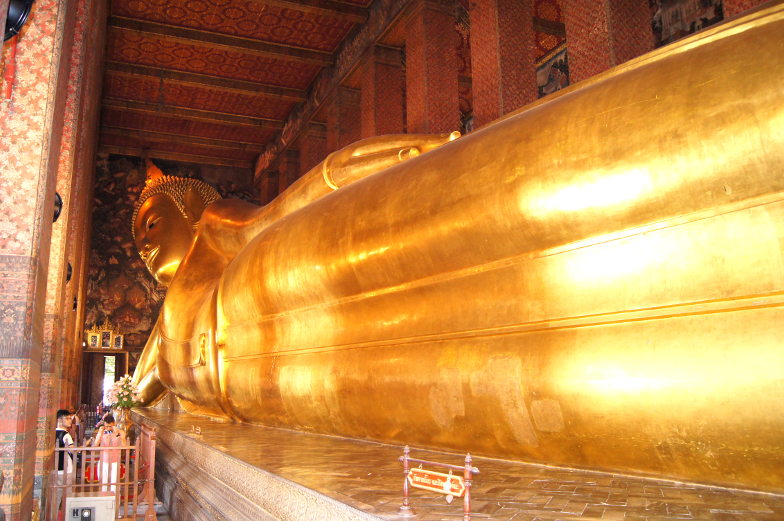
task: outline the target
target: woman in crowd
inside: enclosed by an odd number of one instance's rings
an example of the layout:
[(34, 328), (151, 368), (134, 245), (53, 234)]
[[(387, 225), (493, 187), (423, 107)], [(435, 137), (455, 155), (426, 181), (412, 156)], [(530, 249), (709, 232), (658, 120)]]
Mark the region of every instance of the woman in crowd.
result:
[[(103, 450), (100, 459), (99, 476), (101, 481), (104, 485), (102, 491), (115, 491), (119, 475), (118, 471), (120, 466), (121, 450)], [(95, 447), (122, 447), (127, 445), (127, 440), (125, 431), (116, 426), (114, 417), (108, 413), (103, 419), (103, 423), (98, 430), (95, 436)]]

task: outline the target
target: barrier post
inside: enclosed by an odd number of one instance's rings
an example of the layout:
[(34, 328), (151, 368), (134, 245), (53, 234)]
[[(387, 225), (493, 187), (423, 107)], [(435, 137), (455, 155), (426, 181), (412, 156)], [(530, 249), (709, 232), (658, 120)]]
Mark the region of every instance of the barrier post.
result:
[(465, 459), (464, 477), (466, 490), (464, 496), (464, 515), (463, 517), (464, 521), (470, 521), (471, 503), (471, 499), (472, 469), (473, 471), (472, 462), (472, 458), (469, 452), (467, 453)]
[(415, 516), (414, 508), (409, 505), (409, 486), (408, 482), (409, 464), (409, 456), (410, 450), (408, 445), (406, 445), (403, 451), (404, 455), (402, 456), (404, 480), (403, 487), (403, 503), (399, 510), (400, 517), (411, 517)]

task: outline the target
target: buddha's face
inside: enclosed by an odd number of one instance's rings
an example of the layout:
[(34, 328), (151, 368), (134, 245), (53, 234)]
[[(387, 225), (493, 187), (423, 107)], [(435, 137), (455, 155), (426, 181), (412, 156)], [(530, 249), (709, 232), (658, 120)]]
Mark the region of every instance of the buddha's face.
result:
[(169, 196), (162, 194), (157, 194), (148, 198), (141, 206), (134, 223), (135, 241), (138, 250), (149, 271), (159, 283), (166, 285), (170, 283), (181, 262), (189, 250), (193, 239), (193, 231), (188, 221)]

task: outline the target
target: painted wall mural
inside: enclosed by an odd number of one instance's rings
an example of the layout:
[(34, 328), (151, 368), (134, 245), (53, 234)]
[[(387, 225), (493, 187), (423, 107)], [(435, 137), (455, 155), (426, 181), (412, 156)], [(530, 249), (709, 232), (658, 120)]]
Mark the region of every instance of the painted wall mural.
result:
[(538, 97), (540, 98), (557, 91), (569, 85), (569, 75), (567, 51), (565, 42), (536, 62), (536, 73), (538, 93)]
[[(93, 201), (92, 240), (86, 302), (85, 327), (110, 321), (124, 334), (125, 348), (131, 352), (131, 366), (134, 367), (157, 316), (165, 294), (165, 289), (159, 286), (149, 273), (137, 253), (133, 243), (130, 221), (135, 203), (144, 185), (145, 179), (144, 161), (138, 157), (103, 155), (98, 156)], [(251, 172), (233, 169), (155, 160), (156, 165), (166, 174), (201, 179), (213, 185), (223, 197), (236, 198), (258, 203), (258, 196), (251, 185)]]
[(699, 30), (724, 20), (722, 0), (649, 0), (655, 43), (655, 48), (675, 41)]
[(537, 96), (541, 98), (565, 87), (570, 84), (566, 37), (562, 7), (560, 0), (535, 0), (534, 5), (534, 32), (537, 56), (535, 63), (536, 68)]

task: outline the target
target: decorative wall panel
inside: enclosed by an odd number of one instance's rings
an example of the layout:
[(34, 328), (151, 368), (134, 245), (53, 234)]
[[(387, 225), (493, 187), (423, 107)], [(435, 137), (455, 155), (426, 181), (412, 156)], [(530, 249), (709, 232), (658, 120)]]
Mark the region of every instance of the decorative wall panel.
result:
[(649, 0), (655, 43), (656, 47), (668, 44), (704, 28), (724, 20), (723, 0), (702, 0), (698, 1), (688, 0), (665, 1), (659, 0)]

